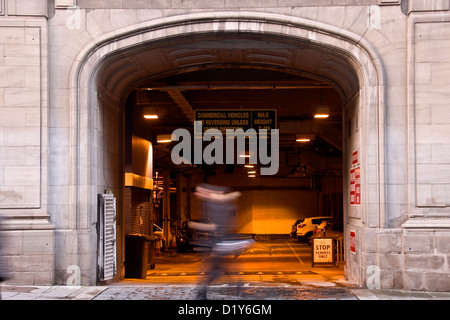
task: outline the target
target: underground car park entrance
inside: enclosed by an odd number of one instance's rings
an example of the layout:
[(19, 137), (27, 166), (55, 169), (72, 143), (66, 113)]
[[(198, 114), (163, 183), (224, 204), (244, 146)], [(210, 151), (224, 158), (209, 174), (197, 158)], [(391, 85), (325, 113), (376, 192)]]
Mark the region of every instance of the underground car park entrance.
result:
[[(365, 287), (369, 278), (385, 289), (449, 291), (449, 227), (450, 120), (448, 111), (450, 11), (447, 1), (390, 0), (334, 1), (223, 1), (200, 1), (10, 0), (17, 5), (0, 5), (0, 46), (5, 53), (0, 66), (8, 75), (0, 83), (0, 106), (4, 112), (0, 122), (0, 203), (2, 256), (13, 283), (89, 285), (124, 279), (126, 271), (127, 239), (133, 236), (156, 250), (174, 247), (177, 226), (200, 218), (196, 188), (201, 183), (230, 188), (240, 193), (236, 215), (239, 235), (258, 239), (281, 238), (292, 232), (292, 223), (303, 218), (330, 215), (343, 221), (345, 276), (349, 282)], [(316, 119), (312, 115), (320, 111), (329, 118)], [(216, 128), (226, 132), (221, 136), (209, 130)]]
[[(80, 166), (76, 196), (95, 208), (98, 201), (91, 196), (93, 189), (102, 194), (106, 188), (116, 199), (115, 236), (108, 245), (105, 237), (101, 237), (97, 272), (99, 281), (123, 279), (126, 275), (127, 237), (133, 235), (148, 235), (145, 244), (157, 251), (176, 245), (176, 234), (185, 221), (204, 218), (194, 195), (195, 187), (201, 183), (228, 186), (241, 193), (238, 204), (237, 233), (260, 239), (278, 238), (289, 235), (293, 221), (302, 218), (326, 215), (344, 222), (345, 256), (345, 275), (352, 283), (363, 284), (365, 277), (362, 241), (367, 230), (376, 231), (383, 218), (380, 155), (382, 151), (383, 124), (378, 122), (383, 113), (383, 75), (375, 54), (364, 40), (350, 33), (336, 34), (334, 30), (318, 23), (313, 27), (306, 20), (289, 18), (289, 28), (283, 27), (285, 16), (248, 13), (237, 19), (225, 16), (210, 19), (201, 14), (150, 22), (105, 38), (102, 43), (92, 43), (81, 55), (73, 70), (74, 124), (80, 133), (73, 137), (78, 148), (76, 160)], [(232, 163), (225, 161), (229, 150), (222, 150), (204, 137), (201, 152), (203, 162), (196, 162), (194, 122), (198, 119), (205, 128), (226, 125), (235, 130), (247, 121), (254, 112), (258, 121), (253, 122), (253, 129), (271, 129), (267, 137), (258, 132), (254, 137), (260, 147), (253, 149), (252, 135), (245, 139), (245, 151), (266, 152), (266, 161), (261, 164), (261, 155), (250, 154), (242, 161), (236, 147)], [(174, 141), (172, 133), (178, 129), (183, 129), (192, 136), (191, 159), (186, 159), (188, 143), (180, 153), (182, 140)], [(156, 238), (152, 233), (153, 223), (162, 229)], [(176, 147), (179, 165), (174, 163), (173, 151)], [(223, 164), (216, 155), (219, 151), (223, 152)], [(264, 168), (271, 168), (270, 174), (262, 174)], [(166, 144), (159, 139), (169, 137)], [(251, 128), (243, 127), (247, 134)]]

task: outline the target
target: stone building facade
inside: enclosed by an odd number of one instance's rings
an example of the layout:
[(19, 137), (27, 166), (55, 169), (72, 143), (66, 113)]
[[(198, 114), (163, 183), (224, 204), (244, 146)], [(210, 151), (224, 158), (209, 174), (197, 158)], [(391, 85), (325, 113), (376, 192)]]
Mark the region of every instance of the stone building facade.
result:
[[(171, 48), (203, 39), (219, 43), (223, 37), (279, 42), (309, 53), (297, 61), (260, 56), (259, 63), (298, 70), (328, 80), (338, 87), (345, 102), (345, 124), (349, 123), (345, 151), (344, 183), (348, 185), (354, 151), (361, 171), (361, 205), (351, 205), (348, 196), (344, 197), (346, 244), (346, 276), (349, 281), (362, 285), (377, 286), (396, 289), (450, 291), (450, 109), (450, 0), (286, 0), (191, 0), (151, 1), (123, 0), (0, 0), (0, 194), (0, 213), (5, 219), (2, 234), (3, 256), (15, 283), (34, 284), (66, 283), (74, 265), (81, 271), (80, 283), (90, 286), (98, 281), (97, 195), (110, 188), (115, 194), (122, 194), (123, 181), (119, 178), (123, 172), (122, 115), (126, 94), (143, 79), (181, 67), (184, 62), (164, 53)], [(216, 58), (191, 52), (190, 57), (200, 63), (214, 63)], [(118, 240), (119, 261), (123, 244)], [(312, 55), (321, 61), (310, 63)], [(124, 239), (119, 227), (117, 239)], [(254, 56), (247, 63), (257, 63)]]

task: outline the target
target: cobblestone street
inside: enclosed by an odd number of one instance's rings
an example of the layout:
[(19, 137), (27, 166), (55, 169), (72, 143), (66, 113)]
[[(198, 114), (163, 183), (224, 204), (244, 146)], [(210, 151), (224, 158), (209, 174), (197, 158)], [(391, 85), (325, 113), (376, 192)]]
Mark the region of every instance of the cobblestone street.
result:
[[(213, 300), (323, 300), (357, 300), (357, 296), (348, 289), (343, 287), (314, 287), (283, 285), (263, 285), (245, 284), (239, 287), (235, 285), (224, 284), (222, 285), (213, 285), (208, 288), (208, 299)], [(135, 286), (118, 285), (109, 287), (93, 299), (96, 300), (193, 300), (197, 300), (198, 287), (195, 285), (167, 285)]]

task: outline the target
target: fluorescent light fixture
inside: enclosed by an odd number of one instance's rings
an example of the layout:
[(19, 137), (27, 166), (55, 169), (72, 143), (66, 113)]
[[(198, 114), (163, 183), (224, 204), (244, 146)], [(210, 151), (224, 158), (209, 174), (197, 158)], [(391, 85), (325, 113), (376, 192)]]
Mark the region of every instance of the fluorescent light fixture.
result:
[(144, 107), (143, 110), (143, 117), (146, 119), (158, 119), (158, 116), (156, 112), (155, 108), (151, 107)]
[(165, 134), (161, 135), (157, 135), (157, 142), (160, 143), (167, 143), (172, 142), (172, 135), (170, 134)]
[(329, 108), (325, 106), (319, 106), (316, 111), (315, 115), (313, 116), (317, 119), (324, 119), (329, 117)]
[(309, 142), (315, 139), (315, 135), (313, 134), (297, 134), (296, 137), (296, 141), (304, 143)]
[(246, 165), (243, 167), (248, 168), (254, 168), (254, 165)]
[(255, 175), (248, 175), (249, 178), (255, 178), (257, 176)]
[(256, 171), (249, 171), (248, 174), (256, 174)]

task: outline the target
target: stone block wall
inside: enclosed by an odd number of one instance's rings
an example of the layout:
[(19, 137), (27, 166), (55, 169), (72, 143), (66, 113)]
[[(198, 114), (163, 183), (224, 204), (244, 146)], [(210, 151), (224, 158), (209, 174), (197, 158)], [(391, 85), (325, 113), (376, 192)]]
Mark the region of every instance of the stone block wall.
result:
[(405, 274), (404, 279), (406, 288), (413, 290), (446, 291), (450, 288), (450, 251), (449, 246), (450, 236), (447, 231), (423, 230), (409, 230), (405, 232), (403, 239), (404, 243), (404, 264)]
[(1, 226), (1, 258), (5, 264), (13, 282), (27, 284), (48, 284), (53, 282), (54, 260), (54, 246), (53, 229), (47, 209), (47, 178), (48, 116), (48, 49), (48, 30), (47, 25), (48, 1), (0, 0), (0, 215), (4, 220)]

